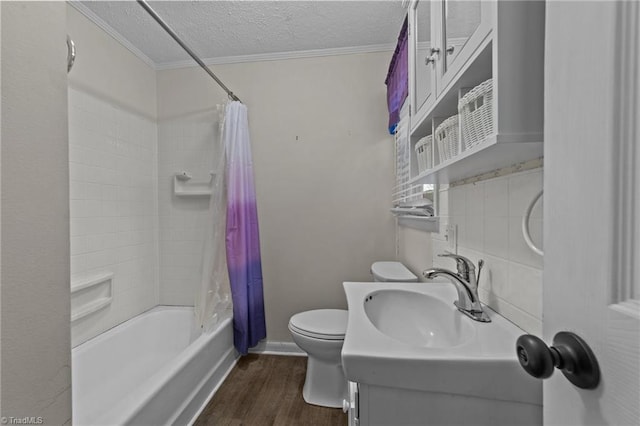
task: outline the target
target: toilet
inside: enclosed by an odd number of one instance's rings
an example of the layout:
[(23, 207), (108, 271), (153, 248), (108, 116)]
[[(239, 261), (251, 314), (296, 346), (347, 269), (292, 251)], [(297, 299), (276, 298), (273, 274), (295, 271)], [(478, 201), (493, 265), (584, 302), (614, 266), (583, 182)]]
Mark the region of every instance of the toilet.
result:
[[(305, 382), (303, 388), (303, 398), (307, 403), (320, 406), (336, 408), (342, 408), (344, 399), (348, 398), (348, 390), (347, 381), (342, 368), (341, 359), (341, 352), (347, 327), (348, 311), (339, 309), (318, 309), (297, 313), (291, 317), (288, 327), (295, 343), (308, 354), (307, 368)], [(370, 268), (376, 282), (412, 282), (417, 281), (417, 277), (413, 274), (402, 264), (398, 262), (375, 262)]]
[(371, 268), (371, 272), (376, 282), (417, 282), (419, 278), (406, 268), (402, 263), (394, 261), (380, 261), (372, 264)]

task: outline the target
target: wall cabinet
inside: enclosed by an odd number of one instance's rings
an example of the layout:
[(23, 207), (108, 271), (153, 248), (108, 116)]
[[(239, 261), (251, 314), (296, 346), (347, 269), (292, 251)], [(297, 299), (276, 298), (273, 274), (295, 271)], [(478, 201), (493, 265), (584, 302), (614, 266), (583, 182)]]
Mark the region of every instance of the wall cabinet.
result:
[(412, 3), (409, 9), (410, 33), (411, 39), (409, 55), (410, 66), (411, 104), (416, 117), (423, 117), (435, 101), (436, 95), (440, 95), (444, 89), (455, 77), (462, 67), (470, 58), (478, 46), (491, 31), (491, 7), (487, 2), (479, 0), (463, 1), (440, 1), (418, 0)]
[(543, 156), (543, 83), (544, 41), (544, 1), (414, 0), (409, 4), (409, 93), (411, 124), (410, 146), (413, 157), (415, 144), (422, 138), (435, 132), (436, 128), (448, 118), (458, 114), (458, 101), (473, 88), (489, 79), (493, 82), (493, 102), (489, 107), (492, 132), (480, 140), (463, 140), (463, 122), (459, 122), (456, 154), (450, 158), (441, 158), (438, 142), (432, 144), (433, 165), (430, 169), (419, 173), (416, 159), (411, 160), (412, 183), (446, 183), (477, 175)]

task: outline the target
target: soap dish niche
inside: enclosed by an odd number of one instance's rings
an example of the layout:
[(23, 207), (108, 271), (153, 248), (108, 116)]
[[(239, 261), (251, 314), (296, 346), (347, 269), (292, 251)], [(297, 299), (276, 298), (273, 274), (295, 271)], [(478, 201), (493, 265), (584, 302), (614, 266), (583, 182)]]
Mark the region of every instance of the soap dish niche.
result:
[(176, 196), (185, 197), (206, 197), (211, 195), (212, 191), (213, 180), (215, 176), (214, 172), (210, 171), (208, 177), (195, 178), (187, 171), (176, 172), (174, 176), (174, 192)]

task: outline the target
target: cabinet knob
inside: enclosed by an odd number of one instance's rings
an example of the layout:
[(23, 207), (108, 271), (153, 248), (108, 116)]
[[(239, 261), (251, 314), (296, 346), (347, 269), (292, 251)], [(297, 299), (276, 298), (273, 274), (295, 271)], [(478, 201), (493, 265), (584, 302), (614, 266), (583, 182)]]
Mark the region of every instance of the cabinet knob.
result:
[(425, 65), (428, 66), (430, 64), (435, 64), (436, 59), (434, 54), (430, 56), (426, 57), (425, 61)]
[(435, 55), (440, 53), (440, 48), (434, 47), (433, 46), (430, 50), (431, 55)]
[(455, 49), (455, 47), (454, 46), (449, 46), (446, 50), (447, 54), (452, 55)]
[(531, 335), (523, 335), (518, 338), (516, 344), (516, 351), (520, 364), (526, 372), (534, 377), (544, 379), (553, 375), (554, 367), (560, 369), (566, 378), (575, 386), (585, 389), (595, 389), (599, 383), (600, 377), (600, 370), (595, 356), (585, 341), (573, 333), (569, 332), (560, 332), (554, 335), (553, 346), (549, 347), (538, 337)]

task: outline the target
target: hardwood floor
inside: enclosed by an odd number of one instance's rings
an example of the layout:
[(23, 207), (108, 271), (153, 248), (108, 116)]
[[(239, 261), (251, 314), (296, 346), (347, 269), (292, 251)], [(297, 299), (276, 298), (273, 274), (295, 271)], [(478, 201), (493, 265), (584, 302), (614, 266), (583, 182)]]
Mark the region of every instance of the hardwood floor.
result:
[(347, 416), (339, 409), (319, 407), (305, 403), (302, 397), (302, 389), (306, 372), (306, 357), (249, 354), (241, 358), (220, 388), (195, 422), (195, 426), (211, 425), (220, 426), (267, 426), (271, 425), (278, 426), (337, 426), (348, 425)]

